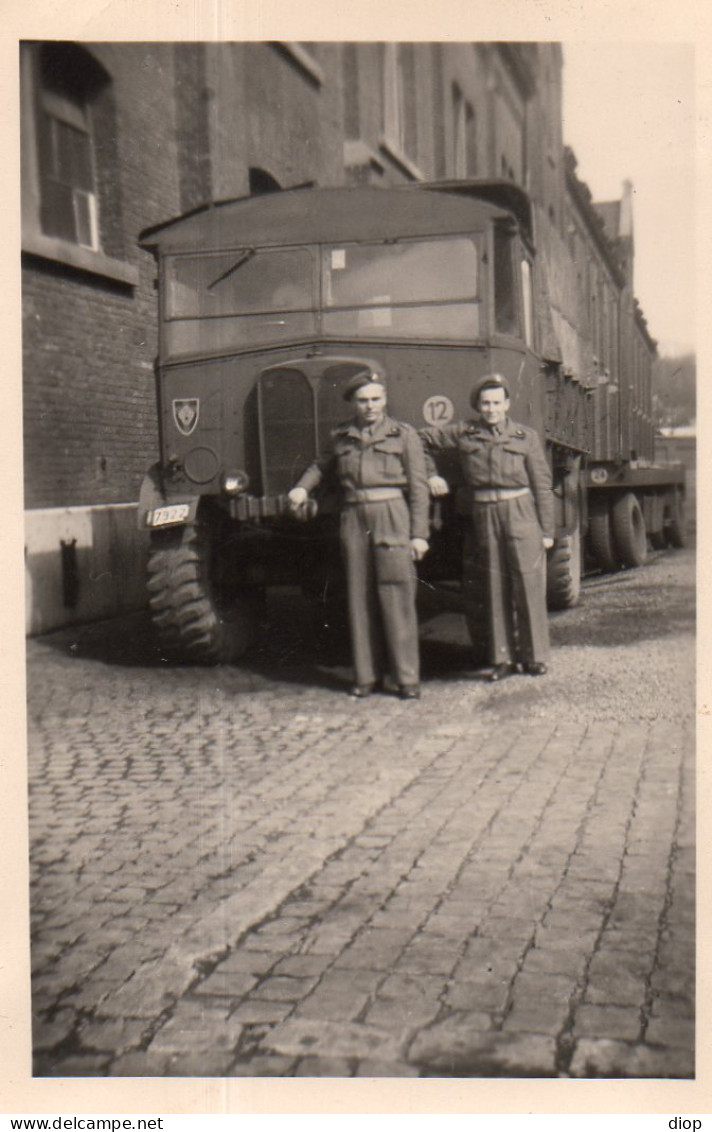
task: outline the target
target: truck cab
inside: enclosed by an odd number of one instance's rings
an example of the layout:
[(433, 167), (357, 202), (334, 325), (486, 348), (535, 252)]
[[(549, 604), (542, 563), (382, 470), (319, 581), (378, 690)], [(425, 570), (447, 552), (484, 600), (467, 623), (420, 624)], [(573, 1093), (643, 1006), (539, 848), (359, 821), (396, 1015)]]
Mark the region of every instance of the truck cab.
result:
[[(587, 444), (586, 397), (563, 378), (545, 296), (546, 282), (536, 263), (530, 203), (524, 192), (512, 184), (455, 182), (447, 184), (393, 188), (300, 189), (213, 205), (144, 233), (140, 243), (157, 257), (160, 329), (157, 371), (160, 459), (144, 479), (138, 520), (150, 537), (151, 604), (165, 645), (194, 659), (236, 656), (250, 636), (235, 629), (245, 619), (238, 611), (245, 588), (313, 576), (316, 544), (333, 536), (334, 496), (321, 499), (319, 521), (306, 537), (289, 516), (286, 494), (310, 462), (323, 452), (333, 429), (348, 415), (341, 395), (346, 382), (366, 364), (386, 376), (390, 414), (417, 427), (470, 417), (469, 395), (476, 378), (493, 370), (505, 375), (512, 391), (512, 417), (534, 427), (547, 442), (560, 495), (562, 529), (570, 516), (572, 493), (565, 485)], [(453, 570), (457, 554), (447, 554), (447, 533), (457, 522), (446, 508), (438, 552), (426, 569)], [(189, 611), (184, 610), (170, 574), (191, 577)], [(208, 630), (190, 634), (191, 615)], [(457, 467), (450, 465), (447, 478), (457, 481)]]

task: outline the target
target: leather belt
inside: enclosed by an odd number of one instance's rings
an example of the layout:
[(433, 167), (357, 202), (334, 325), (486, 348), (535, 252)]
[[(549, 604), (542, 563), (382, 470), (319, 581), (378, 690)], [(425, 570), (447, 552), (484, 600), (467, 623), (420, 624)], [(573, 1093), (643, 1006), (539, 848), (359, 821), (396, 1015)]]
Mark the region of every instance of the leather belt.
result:
[(376, 502), (385, 501), (398, 498), (402, 498), (403, 492), (401, 488), (378, 487), (373, 488), (355, 489), (346, 489), (345, 498), (345, 503)]
[(530, 488), (495, 488), (473, 489), (473, 498), (475, 502), (489, 503), (512, 499), (529, 494)]

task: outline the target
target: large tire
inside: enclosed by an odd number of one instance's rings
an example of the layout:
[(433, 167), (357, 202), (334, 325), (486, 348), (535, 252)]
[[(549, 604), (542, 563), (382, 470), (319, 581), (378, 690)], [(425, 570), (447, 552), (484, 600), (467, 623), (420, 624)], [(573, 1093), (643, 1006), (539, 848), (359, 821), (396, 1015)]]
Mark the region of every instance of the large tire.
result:
[(595, 563), (604, 573), (612, 573), (618, 571), (622, 564), (614, 544), (611, 523), (610, 502), (606, 495), (594, 495), (590, 498), (588, 522), (588, 548)]
[(557, 538), (553, 548), (549, 551), (547, 563), (547, 602), (550, 609), (554, 610), (570, 608), (576, 605), (580, 599), (581, 585), (581, 534), (578, 524), (574, 530)]
[(611, 512), (611, 521), (614, 545), (623, 565), (627, 567), (638, 567), (645, 562), (647, 555), (647, 537), (644, 516), (637, 498), (632, 492), (626, 492), (618, 497), (612, 505)]
[(216, 664), (236, 660), (251, 643), (254, 633), (254, 616), (237, 597), (226, 599), (212, 582), (210, 574), (210, 540), (208, 529), (200, 523), (190, 527), (152, 533), (148, 565), (148, 593), (153, 623), (158, 635), (162, 650), (168, 659), (201, 664)]

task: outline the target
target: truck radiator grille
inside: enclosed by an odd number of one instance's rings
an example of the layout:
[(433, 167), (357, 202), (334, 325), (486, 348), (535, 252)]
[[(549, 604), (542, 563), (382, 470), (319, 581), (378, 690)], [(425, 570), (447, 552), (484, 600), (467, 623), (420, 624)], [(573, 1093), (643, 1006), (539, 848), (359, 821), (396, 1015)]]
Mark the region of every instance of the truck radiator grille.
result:
[(296, 366), (273, 368), (261, 374), (258, 383), (258, 395), (262, 481), (264, 495), (274, 496), (286, 493), (316, 456), (327, 450), (332, 430), (351, 415), (343, 397), (344, 386), (353, 375), (364, 368), (364, 363), (356, 360), (340, 362), (310, 359), (303, 366), (307, 373)]
[(284, 368), (261, 375), (258, 388), (263, 492), (268, 495), (284, 494), (289, 490), (316, 455), (314, 400), (311, 386), (305, 375), (298, 370)]

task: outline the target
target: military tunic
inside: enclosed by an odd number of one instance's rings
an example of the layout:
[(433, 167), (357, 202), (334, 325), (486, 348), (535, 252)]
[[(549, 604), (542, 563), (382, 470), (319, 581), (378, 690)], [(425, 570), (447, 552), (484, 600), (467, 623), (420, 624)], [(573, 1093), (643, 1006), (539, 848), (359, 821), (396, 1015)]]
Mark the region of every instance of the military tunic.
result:
[(413, 538), (428, 539), (429, 497), (422, 446), (415, 428), (386, 416), (378, 424), (362, 430), (354, 423), (347, 423), (334, 430), (330, 451), (310, 466), (295, 486), (310, 491), (326, 476), (336, 474), (341, 490), (340, 538), (346, 573), (350, 630), (356, 682), (367, 686), (383, 676), (387, 659), (393, 681), (402, 687), (419, 683), (418, 625), (415, 606), (416, 574), (409, 541)]
[[(546, 604), (546, 554), (542, 538), (554, 536), (554, 503), (551, 472), (536, 431), (507, 419), (498, 430), (477, 422), (461, 422), (423, 429), (420, 433), (428, 451), (457, 448), (464, 480), (469, 494), (468, 507), (472, 520), (466, 532), (463, 551), (463, 594), (466, 612), (474, 635), (484, 615), (489, 629), (489, 657), (491, 664), (545, 663), (549, 654), (549, 631)], [(435, 465), (429, 456), (428, 475), (435, 473)]]

